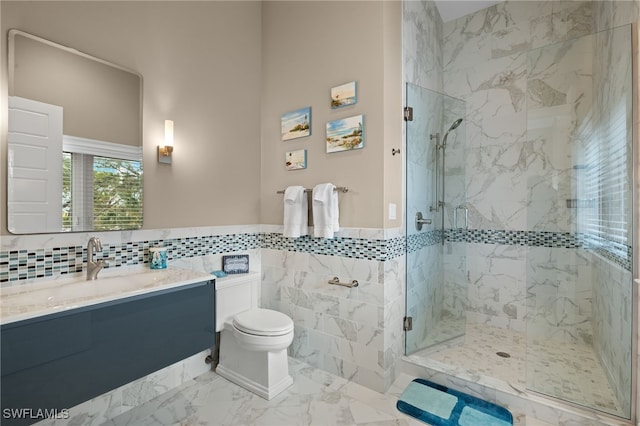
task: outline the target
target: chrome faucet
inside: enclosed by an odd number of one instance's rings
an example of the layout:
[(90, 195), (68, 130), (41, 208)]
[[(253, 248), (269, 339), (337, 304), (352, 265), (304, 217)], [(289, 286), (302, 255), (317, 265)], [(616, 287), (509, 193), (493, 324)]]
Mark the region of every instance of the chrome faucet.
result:
[(98, 237), (91, 237), (88, 242), (87, 247), (87, 280), (93, 280), (97, 279), (97, 276), (100, 271), (105, 265), (105, 260), (94, 261), (95, 251), (102, 251), (102, 245)]

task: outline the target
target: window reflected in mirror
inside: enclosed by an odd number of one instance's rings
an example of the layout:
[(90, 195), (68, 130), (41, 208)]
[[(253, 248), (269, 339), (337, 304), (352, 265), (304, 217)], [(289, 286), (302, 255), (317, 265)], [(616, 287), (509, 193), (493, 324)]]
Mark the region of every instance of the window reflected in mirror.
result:
[(63, 152), (62, 224), (64, 231), (81, 231), (94, 230), (99, 231), (125, 229), (136, 229), (142, 227), (142, 166), (141, 161), (101, 157), (79, 153)]

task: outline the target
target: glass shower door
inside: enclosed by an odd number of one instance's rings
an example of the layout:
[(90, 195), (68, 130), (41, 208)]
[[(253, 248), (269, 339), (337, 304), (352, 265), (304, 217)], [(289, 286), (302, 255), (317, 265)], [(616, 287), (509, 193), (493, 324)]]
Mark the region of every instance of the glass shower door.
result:
[[(632, 402), (633, 335), (632, 200), (633, 141), (631, 128), (633, 118), (631, 32), (630, 25), (531, 50), (528, 54), (527, 86), (548, 88), (544, 91), (528, 93), (527, 142), (538, 159), (528, 164), (528, 227), (539, 240), (527, 248), (527, 389), (626, 418), (630, 418)], [(557, 93), (552, 97), (547, 95), (553, 88)]]
[[(452, 130), (452, 124), (465, 115), (465, 102), (407, 83), (406, 92), (407, 107), (412, 108), (412, 119), (406, 122), (406, 233), (407, 237), (406, 270), (406, 316), (411, 318), (411, 329), (406, 332), (406, 355), (425, 349), (433, 349), (445, 342), (451, 342), (463, 337), (465, 332), (467, 291), (464, 231), (468, 223), (465, 204), (465, 175), (464, 158), (465, 126), (460, 124)], [(446, 147), (441, 147), (446, 139)]]

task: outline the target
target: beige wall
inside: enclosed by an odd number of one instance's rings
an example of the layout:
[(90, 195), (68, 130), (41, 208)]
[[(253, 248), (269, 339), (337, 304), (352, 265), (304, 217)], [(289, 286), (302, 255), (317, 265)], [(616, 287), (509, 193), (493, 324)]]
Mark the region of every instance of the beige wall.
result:
[[(350, 2), (236, 2), (21, 2), (2, 1), (2, 86), (0, 110), (6, 111), (6, 31), (15, 28), (67, 45), (139, 72), (143, 77), (144, 198), (144, 229), (265, 223), (282, 224), (282, 197), (275, 192), (295, 183), (309, 187), (328, 181), (351, 189), (340, 197), (342, 227), (382, 228), (402, 226), (402, 156), (391, 156), (391, 148), (402, 147), (401, 7), (401, 2), (358, 1)], [(360, 114), (365, 116), (365, 149), (341, 153), (325, 154), (325, 126), (328, 121)], [(280, 114), (307, 106), (312, 106), (312, 136), (285, 142), (280, 140)], [(172, 166), (159, 165), (156, 160), (156, 145), (161, 141), (164, 119), (175, 120), (175, 152)], [(358, 83), (358, 104), (332, 111), (329, 105), (330, 87), (354, 80)], [(2, 115), (0, 172), (1, 232), (6, 235), (6, 114)], [(308, 169), (289, 172), (284, 167), (285, 151), (308, 149)], [(397, 220), (388, 220), (388, 203), (397, 204)]]
[[(0, 176), (1, 231), (6, 235), (6, 142), (7, 68), (6, 38), (8, 29), (16, 28), (77, 49), (134, 70), (143, 75), (144, 209), (144, 229), (259, 223), (261, 32), (261, 3), (257, 2), (22, 2), (1, 1), (2, 58), (2, 87), (0, 108), (2, 112)], [(165, 118), (175, 120), (175, 149), (172, 166), (158, 165), (156, 147), (162, 138)]]
[[(301, 185), (310, 188), (319, 183), (327, 182), (349, 187), (349, 192), (340, 196), (340, 225), (346, 227), (378, 228), (400, 225), (400, 220), (385, 222), (387, 202), (395, 201), (401, 219), (401, 156), (391, 157), (391, 147), (401, 147), (401, 2), (338, 2), (280, 2), (270, 1), (263, 4), (263, 45), (261, 223), (282, 224), (283, 199), (276, 191), (291, 185)], [(364, 115), (364, 149), (329, 154), (325, 152), (326, 122), (360, 114)], [(280, 115), (308, 105), (312, 111), (312, 134), (308, 137), (286, 141), (280, 139)], [(356, 105), (331, 110), (330, 105), (330, 88), (353, 80), (357, 82), (358, 101)], [(307, 170), (287, 171), (284, 166), (285, 152), (307, 148)]]
[(13, 58), (13, 65), (9, 60), (9, 96), (17, 96), (63, 107), (63, 132), (67, 135), (114, 143), (137, 146), (141, 146), (141, 97), (142, 83), (139, 75), (71, 51), (59, 45), (53, 45), (40, 39), (35, 38), (16, 32), (9, 43), (9, 56)]
[[(383, 27), (384, 41), (384, 108), (385, 120), (383, 157), (384, 161), (384, 171), (385, 193), (383, 206), (384, 224), (385, 228), (401, 227), (404, 222), (403, 193), (403, 160), (405, 153), (403, 141), (403, 94), (404, 90), (402, 64), (402, 3), (398, 1), (384, 2), (384, 13)], [(391, 204), (396, 205), (396, 220), (390, 219), (388, 209)], [(392, 155), (392, 149), (401, 149), (401, 154)]]

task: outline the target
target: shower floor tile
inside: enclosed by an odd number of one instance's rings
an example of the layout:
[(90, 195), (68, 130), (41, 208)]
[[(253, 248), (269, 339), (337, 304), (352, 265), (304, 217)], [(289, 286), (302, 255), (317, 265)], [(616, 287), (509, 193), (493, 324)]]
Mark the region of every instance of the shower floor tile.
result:
[(578, 404), (592, 407), (616, 415), (624, 415), (594, 350), (586, 344), (553, 344), (549, 342), (532, 341), (529, 345), (528, 383), (530, 389), (543, 394), (561, 398)]
[[(465, 339), (436, 352), (430, 349), (411, 355), (409, 359), (427, 358), (431, 361), (461, 369), (472, 375), (480, 375), (494, 381), (499, 380), (521, 391), (530, 390), (601, 410), (616, 415), (622, 415), (620, 407), (594, 350), (586, 344), (561, 344), (551, 341), (532, 341), (527, 344), (526, 334), (481, 324), (467, 324)], [(498, 356), (498, 352), (507, 353), (509, 357)]]

